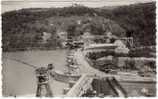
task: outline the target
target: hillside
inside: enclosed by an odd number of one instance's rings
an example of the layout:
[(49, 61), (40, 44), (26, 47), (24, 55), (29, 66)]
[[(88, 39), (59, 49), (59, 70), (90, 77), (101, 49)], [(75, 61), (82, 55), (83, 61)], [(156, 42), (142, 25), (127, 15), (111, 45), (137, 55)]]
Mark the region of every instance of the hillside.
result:
[(111, 10), (101, 9), (103, 10), (98, 10), (100, 16), (105, 16), (103, 17), (108, 18), (115, 21), (116, 22), (123, 28), (127, 31), (127, 36), (133, 36), (135, 41), (135, 45), (137, 46), (144, 45), (146, 46), (151, 45), (155, 45), (156, 43), (156, 24), (156, 3), (154, 2), (150, 3), (140, 4), (135, 5), (125, 6), (121, 6), (117, 8)]
[[(144, 45), (155, 45), (155, 41), (156, 35), (155, 37), (156, 32), (155, 25), (155, 3), (147, 3), (143, 4), (140, 4), (128, 6), (122, 6), (109, 9), (101, 8), (90, 8), (82, 6), (71, 7), (59, 8), (46, 8), (28, 9), (24, 9), (15, 11), (7, 12), (3, 14), (2, 15), (2, 21), (3, 51), (13, 51), (13, 48), (19, 48), (25, 50), (29, 47), (29, 48), (36, 47), (51, 47), (49, 46), (56, 48), (58, 45), (60, 48), (60, 40), (58, 40), (57, 36), (57, 32), (60, 31), (65, 31), (69, 33), (73, 36), (77, 36), (82, 35), (84, 31), (88, 28), (92, 34), (102, 35), (103, 34), (108, 30), (112, 31), (115, 35), (120, 36), (133, 36), (135, 41), (135, 45), (137, 46)], [(51, 40), (49, 40), (47, 44), (42, 44), (41, 42), (42, 38), (42, 34), (43, 32), (47, 32), (52, 34)], [(81, 24), (77, 24), (78, 20), (83, 22)]]

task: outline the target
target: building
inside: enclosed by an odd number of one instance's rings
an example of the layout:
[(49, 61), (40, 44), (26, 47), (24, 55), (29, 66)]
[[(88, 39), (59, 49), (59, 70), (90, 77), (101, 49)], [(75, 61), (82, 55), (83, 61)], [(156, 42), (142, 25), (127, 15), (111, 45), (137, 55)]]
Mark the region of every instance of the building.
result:
[(43, 36), (42, 37), (43, 43), (47, 43), (47, 39), (48, 40), (51, 38), (52, 34), (51, 33), (43, 32)]
[(95, 52), (108, 51), (115, 51), (115, 48), (118, 47), (114, 44), (107, 44), (103, 43), (105, 44), (89, 44), (89, 46), (85, 46), (84, 49), (86, 52)]
[(61, 43), (63, 47), (66, 47), (67, 41), (67, 32), (65, 31), (60, 31), (62, 32), (57, 32), (57, 36), (58, 36)]
[(90, 32), (86, 32), (82, 35), (82, 39), (84, 43), (84, 47), (88, 46), (93, 43), (94, 43), (93, 38), (94, 40), (95, 36), (90, 34)]

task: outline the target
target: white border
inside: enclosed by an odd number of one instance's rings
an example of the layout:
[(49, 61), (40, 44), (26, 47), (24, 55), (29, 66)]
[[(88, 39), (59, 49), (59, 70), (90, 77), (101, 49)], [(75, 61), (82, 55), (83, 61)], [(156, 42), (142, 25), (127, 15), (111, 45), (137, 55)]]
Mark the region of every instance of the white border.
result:
[[(1, 71), (0, 80), (1, 78), (0, 85), (0, 96), (1, 98), (5, 98), (6, 97), (2, 97), (2, 73)], [(25, 99), (29, 98), (33, 99), (37, 99), (37, 97), (16, 97), (18, 98)], [(2, 61), (1, 62), (2, 58), (2, 48), (0, 48), (0, 64), (2, 64)], [(0, 24), (0, 29), (1, 27), (0, 34), (0, 42), (2, 39), (2, 25)], [(158, 28), (157, 23), (158, 25), (158, 17), (156, 14), (156, 29)], [(138, 99), (138, 97), (134, 97), (130, 98), (130, 97), (127, 99)], [(60, 97), (54, 97), (54, 99), (63, 99)], [(158, 60), (156, 57), (156, 65), (158, 66)], [(158, 46), (157, 44), (156, 47), (156, 51), (158, 52)], [(139, 98), (148, 99), (147, 97), (146, 97), (141, 97)], [(158, 9), (156, 9), (156, 13), (157, 15), (158, 13)], [(158, 39), (156, 37), (156, 43), (158, 43)], [(15, 97), (10, 97), (7, 99), (12, 99)], [(70, 97), (65, 97), (67, 98), (63, 98), (66, 99), (70, 99)], [(1, 3), (0, 5), (0, 14), (1, 12)], [(156, 30), (156, 36), (158, 37), (158, 34)], [(2, 69), (2, 65), (0, 67), (0, 72)], [(1, 19), (1, 15), (0, 18), (0, 23), (2, 22)], [(95, 98), (93, 99), (101, 99), (97, 97)], [(156, 2), (156, 7), (158, 7), (158, 5)], [(158, 56), (158, 53), (157, 53), (156, 52), (156, 56)], [(2, 43), (0, 43), (0, 46), (2, 46)], [(156, 84), (156, 85), (158, 89), (158, 84)], [(108, 99), (113, 99), (111, 98), (105, 98)], [(116, 98), (119, 99), (123, 99), (121, 98)], [(158, 96), (158, 92), (157, 90), (157, 94)], [(84, 99), (88, 99), (90, 98), (86, 98)], [(75, 99), (77, 99), (76, 96)], [(158, 72), (158, 67), (157, 69)], [(157, 78), (158, 80), (158, 75)], [(157, 98), (156, 96), (155, 99)], [(47, 98), (50, 99), (52, 98)], [(78, 99), (80, 99), (79, 97)], [(151, 99), (153, 99), (152, 97)]]

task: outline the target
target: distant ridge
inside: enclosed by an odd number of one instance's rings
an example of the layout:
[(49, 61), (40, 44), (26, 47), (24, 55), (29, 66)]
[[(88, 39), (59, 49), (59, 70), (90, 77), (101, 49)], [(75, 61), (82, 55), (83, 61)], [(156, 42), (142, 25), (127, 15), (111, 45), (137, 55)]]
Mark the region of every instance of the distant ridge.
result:
[[(84, 0), (74, 0), (76, 1), (70, 0), (2, 0), (2, 13), (14, 10), (17, 10), (25, 8), (42, 8), (59, 7), (63, 7), (72, 6), (74, 4), (84, 5), (85, 6), (95, 8), (101, 7), (105, 7), (110, 9), (116, 6), (120, 6), (133, 4), (142, 3), (155, 2), (155, 0), (88, 0), (90, 1)], [(69, 1), (74, 1), (72, 2)]]

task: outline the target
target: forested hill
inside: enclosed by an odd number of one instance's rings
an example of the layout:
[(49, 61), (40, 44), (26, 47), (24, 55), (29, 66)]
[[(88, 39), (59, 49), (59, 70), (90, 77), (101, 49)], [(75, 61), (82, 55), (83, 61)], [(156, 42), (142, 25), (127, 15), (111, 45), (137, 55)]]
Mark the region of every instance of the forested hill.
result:
[[(31, 40), (34, 42), (39, 42), (37, 41), (41, 39), (41, 35), (40, 33), (45, 31), (48, 32), (56, 34), (56, 28), (58, 27), (51, 28), (47, 25), (52, 19), (59, 20), (59, 18), (67, 23), (72, 23), (64, 20), (70, 20), (70, 22), (72, 17), (74, 22), (75, 18), (78, 18), (83, 19), (89, 17), (93, 18), (93, 21), (97, 21), (99, 17), (100, 18), (109, 19), (113, 28), (112, 27), (113, 31), (115, 26), (117, 28), (114, 32), (118, 31), (119, 35), (129, 36), (133, 36), (135, 41), (136, 46), (145, 45), (155, 45), (156, 32), (155, 25), (156, 25), (155, 21), (156, 17), (155, 13), (156, 7), (155, 2), (150, 3), (140, 4), (139, 4), (127, 6), (121, 6), (108, 9), (105, 8), (107, 7), (99, 8), (90, 8), (82, 6), (71, 7), (57, 8), (37, 8), (25, 9), (14, 11), (7, 12), (2, 14), (2, 25), (3, 47), (7, 52), (8, 48), (19, 46), (19, 45), (24, 48), (26, 44), (21, 44)], [(105, 31), (105, 28), (99, 27), (100, 26), (104, 23), (95, 22), (91, 22), (91, 23), (95, 23), (95, 25), (92, 24), (93, 28), (95, 32), (91, 32), (97, 34)], [(60, 22), (55, 22), (59, 25), (63, 23)], [(34, 44), (32, 45), (27, 45), (30, 46), (35, 46), (38, 44)], [(68, 29), (70, 25), (66, 24), (66, 25)], [(128, 33), (125, 35), (120, 33), (124, 33), (124, 32)], [(80, 32), (84, 32), (81, 30), (80, 28)], [(99, 25), (96, 25), (96, 23), (99, 24)]]
[(135, 39), (139, 47), (139, 43), (141, 45), (155, 45), (156, 43), (156, 10), (156, 3), (154, 2), (150, 3), (140, 4), (128, 6), (122, 6), (114, 9), (108, 10), (104, 9), (100, 10), (98, 10), (100, 14), (100, 15), (113, 20), (117, 22), (121, 27), (125, 29), (128, 35), (132, 35)]

